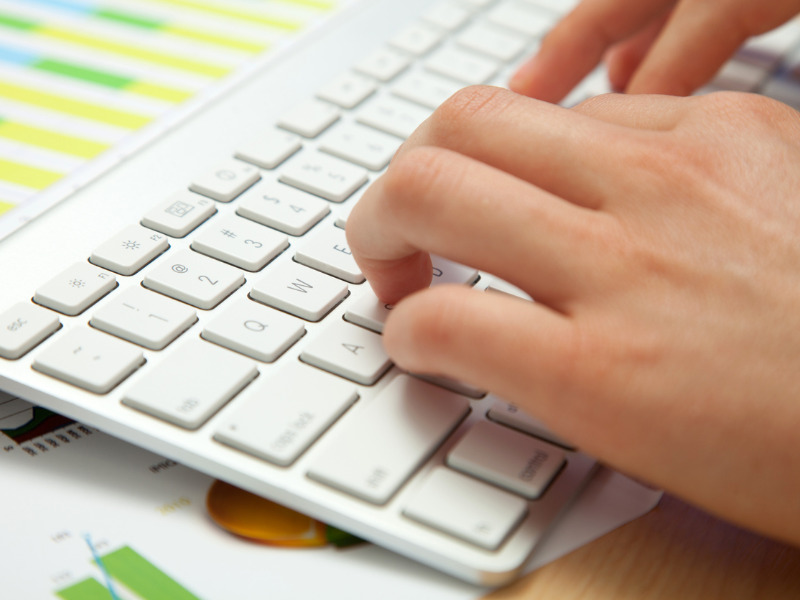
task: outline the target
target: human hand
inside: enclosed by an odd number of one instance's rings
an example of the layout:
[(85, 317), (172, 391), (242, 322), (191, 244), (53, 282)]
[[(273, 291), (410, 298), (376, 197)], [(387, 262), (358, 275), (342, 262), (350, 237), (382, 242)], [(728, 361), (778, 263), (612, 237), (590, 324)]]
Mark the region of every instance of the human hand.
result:
[[(601, 96), (570, 110), (493, 88), (468, 88), (447, 101), (403, 146), (385, 174), (369, 188), (348, 218), (347, 236), (355, 257), (380, 299), (396, 304), (384, 328), (384, 346), (402, 369), (452, 377), (489, 390), (546, 422), (553, 431), (609, 465), (662, 487), (724, 517), (774, 536), (800, 544), (800, 253), (800, 117), (788, 107), (760, 96), (717, 94), (683, 99), (665, 96)], [(499, 275), (529, 293), (537, 302), (457, 286), (424, 288), (431, 279), (429, 252)]]
[(748, 37), (766, 32), (785, 22), (800, 11), (800, 0), (773, 0), (758, 3), (752, 0), (584, 0), (545, 37), (537, 54), (520, 68), (510, 82), (511, 89), (525, 95), (553, 102), (560, 100), (607, 55), (609, 78), (614, 89), (635, 93), (687, 95), (710, 80), (718, 70)]

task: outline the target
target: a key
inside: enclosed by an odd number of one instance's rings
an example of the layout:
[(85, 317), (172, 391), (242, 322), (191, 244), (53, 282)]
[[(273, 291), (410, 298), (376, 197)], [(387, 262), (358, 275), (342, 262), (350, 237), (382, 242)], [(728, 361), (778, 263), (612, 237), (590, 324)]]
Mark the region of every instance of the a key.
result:
[(508, 62), (518, 57), (528, 44), (527, 38), (523, 35), (495, 26), (490, 23), (479, 22), (470, 25), (458, 35), (457, 42), (459, 46), (491, 57), (504, 62)]
[(373, 129), (355, 124), (348, 124), (326, 134), (321, 141), (320, 150), (374, 171), (382, 170), (389, 162), (399, 147), (401, 141), (394, 137)]
[(37, 303), (67, 315), (73, 316), (81, 313), (115, 288), (117, 284), (115, 276), (88, 263), (77, 263), (35, 291), (34, 300)]
[(478, 423), (462, 437), (453, 449), (448, 453), (447, 464), (458, 470), (531, 499), (540, 498), (566, 462), (565, 452), (538, 439), (493, 423), (484, 421)]
[(381, 337), (375, 333), (342, 321), (337, 321), (317, 331), (315, 337), (307, 343), (299, 358), (305, 362), (355, 382), (371, 386), (390, 368), (391, 362), (383, 347)]
[(355, 69), (364, 74), (384, 82), (388, 82), (411, 65), (411, 59), (407, 54), (388, 47), (379, 49), (356, 64)]
[(184, 345), (169, 356), (128, 391), (121, 402), (127, 405), (174, 424), (189, 429), (197, 429), (252, 380), (259, 373), (251, 360), (200, 340), (196, 340)]
[(235, 410), (214, 435), (216, 440), (282, 466), (289, 466), (335, 422), (358, 398), (355, 387), (350, 383), (305, 365), (295, 363), (266, 380), (255, 385), (236, 400)]
[(389, 43), (396, 48), (416, 56), (420, 56), (425, 54), (441, 42), (445, 35), (445, 31), (438, 27), (420, 22), (408, 26), (401, 30), (390, 39)]
[(368, 181), (367, 172), (362, 168), (333, 157), (317, 152), (307, 152), (290, 162), (282, 172), (280, 176), (280, 181), (334, 202), (343, 202)]
[(512, 533), (527, 513), (527, 503), (519, 497), (443, 467), (439, 467), (431, 472), (403, 512), (407, 517), (488, 550), (495, 550)]
[(148, 212), (140, 222), (144, 226), (172, 237), (181, 238), (185, 236), (217, 212), (213, 200), (186, 190), (182, 190)]
[(337, 427), (334, 436), (325, 441), (324, 451), (320, 445), (320, 454), (310, 467), (309, 477), (374, 504), (385, 504), (417, 469), (439, 446), (468, 413), (469, 405), (465, 398), (405, 375), (400, 375), (369, 403), (362, 405)]
[(161, 350), (191, 326), (197, 319), (195, 310), (185, 305), (140, 287), (132, 287), (101, 308), (92, 316), (90, 323), (93, 327), (149, 349)]
[(526, 433), (540, 438), (568, 449), (574, 449), (573, 445), (555, 434), (541, 421), (533, 417), (522, 411), (515, 406), (501, 400), (495, 400), (487, 415), (489, 419)]
[(134, 225), (126, 228), (103, 244), (92, 253), (90, 261), (99, 266), (122, 275), (132, 275), (170, 247), (165, 235), (145, 228), (138, 225)]
[(221, 202), (229, 202), (257, 182), (260, 178), (260, 173), (255, 166), (241, 161), (233, 160), (228, 160), (206, 171), (195, 178), (190, 185), (190, 190)]
[(139, 367), (144, 361), (143, 355), (137, 347), (101, 332), (85, 327), (80, 327), (69, 331), (57, 339), (36, 358), (32, 366), (36, 370), (76, 386), (98, 394), (107, 393)]
[(148, 273), (142, 283), (146, 287), (201, 309), (209, 309), (214, 307), (244, 283), (244, 277), (240, 270), (189, 250), (185, 250), (174, 254)]
[(531, 39), (542, 35), (552, 28), (556, 20), (557, 15), (532, 3), (522, 0), (507, 0), (490, 9), (487, 14), (488, 21), (496, 25), (502, 26), (527, 36)]
[(292, 155), (301, 149), (302, 143), (299, 137), (292, 133), (275, 129), (273, 129), (254, 137), (240, 147), (235, 154), (236, 158), (255, 165), (264, 169), (273, 169), (282, 163)]
[(462, 84), (454, 80), (430, 73), (410, 73), (400, 77), (392, 88), (392, 93), (398, 97), (421, 105), (431, 109), (435, 109), (462, 87)]
[(405, 139), (410, 136), (423, 121), (431, 114), (430, 110), (397, 98), (389, 97), (383, 97), (367, 104), (355, 117), (358, 122), (395, 136)]
[(191, 246), (193, 250), (248, 271), (259, 271), (289, 246), (288, 238), (283, 234), (248, 220), (233, 215), (215, 221), (193, 240)]
[(477, 54), (471, 51), (453, 47), (448, 47), (436, 51), (425, 61), (425, 68), (431, 72), (445, 76), (465, 84), (482, 84), (488, 82), (499, 71), (499, 64), (492, 59)]
[(307, 138), (313, 138), (317, 136), (340, 118), (340, 109), (333, 104), (314, 99), (312, 99), (294, 107), (278, 121), (278, 125), (283, 128)]
[[(391, 310), (391, 306), (380, 301), (374, 293), (371, 288), (367, 288), (356, 301), (351, 302), (344, 316), (346, 320), (381, 334), (385, 323)], [(478, 271), (474, 269), (437, 256), (432, 256), (433, 275), (431, 285), (453, 284), (473, 285), (479, 277)]]
[(205, 327), (201, 335), (204, 339), (263, 362), (273, 362), (306, 333), (302, 322), (293, 317), (248, 300), (241, 300), (228, 308)]
[(249, 294), (253, 299), (307, 320), (315, 322), (320, 320), (344, 299), (348, 293), (348, 286), (339, 280), (294, 262), (286, 262), (279, 266), (271, 269), (267, 275), (256, 283)]
[(20, 302), (0, 314), (0, 357), (13, 360), (18, 359), (60, 328), (59, 318), (52, 312), (28, 302)]
[(348, 246), (344, 230), (334, 227), (330, 227), (320, 231), (310, 239), (306, 239), (302, 245), (296, 250), (295, 261), (321, 271), (350, 283), (358, 284), (365, 281), (364, 277), (356, 263)]
[(293, 236), (301, 236), (322, 219), (330, 212), (329, 204), (320, 198), (287, 185), (276, 182), (264, 181), (244, 194), (238, 203), (236, 211), (240, 216), (273, 228)]
[(321, 99), (332, 103), (342, 108), (349, 109), (353, 108), (362, 102), (376, 91), (377, 87), (376, 83), (371, 79), (355, 73), (346, 73), (329, 82), (317, 92), (317, 96)]

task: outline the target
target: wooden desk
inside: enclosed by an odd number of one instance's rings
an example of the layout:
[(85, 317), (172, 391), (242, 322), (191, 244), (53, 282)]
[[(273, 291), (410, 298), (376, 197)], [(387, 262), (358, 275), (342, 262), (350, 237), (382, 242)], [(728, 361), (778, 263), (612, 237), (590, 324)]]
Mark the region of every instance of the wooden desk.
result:
[(666, 496), (653, 511), (531, 574), (512, 585), (488, 595), (487, 600), (795, 600), (800, 599), (800, 550), (745, 531), (721, 521), (674, 498)]

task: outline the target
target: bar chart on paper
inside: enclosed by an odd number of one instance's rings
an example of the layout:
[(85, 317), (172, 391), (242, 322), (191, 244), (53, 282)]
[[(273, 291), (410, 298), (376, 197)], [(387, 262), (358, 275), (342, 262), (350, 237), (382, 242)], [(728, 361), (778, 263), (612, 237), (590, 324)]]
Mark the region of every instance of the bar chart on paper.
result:
[(255, 58), (270, 53), (342, 4), (342, 0), (0, 0), (0, 218), (68, 177), (148, 125), (165, 116)]

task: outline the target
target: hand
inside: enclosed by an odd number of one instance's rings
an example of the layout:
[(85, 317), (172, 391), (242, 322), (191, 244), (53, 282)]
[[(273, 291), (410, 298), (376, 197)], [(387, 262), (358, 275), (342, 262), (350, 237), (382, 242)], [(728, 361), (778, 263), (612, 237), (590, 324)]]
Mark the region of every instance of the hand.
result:
[(800, 0), (771, 0), (764, 2), (749, 0), (584, 0), (545, 37), (537, 55), (519, 69), (510, 82), (510, 88), (522, 94), (553, 102), (559, 101), (608, 54), (609, 77), (614, 88), (632, 93), (649, 93), (687, 95), (707, 82), (749, 36), (763, 33), (785, 22), (800, 11)]
[[(569, 110), (493, 88), (468, 88), (447, 101), (403, 146), (385, 174), (369, 188), (348, 219), (347, 234), (355, 259), (383, 301), (398, 302), (385, 326), (384, 345), (401, 368), (460, 379), (489, 390), (546, 422), (554, 431), (607, 464), (662, 487), (724, 517), (794, 543), (800, 543), (800, 279), (800, 116), (788, 107), (763, 97), (724, 93), (684, 99), (664, 96), (601, 96)], [(537, 302), (455, 286), (423, 289), (431, 279), (429, 252), (493, 273), (527, 291)]]

